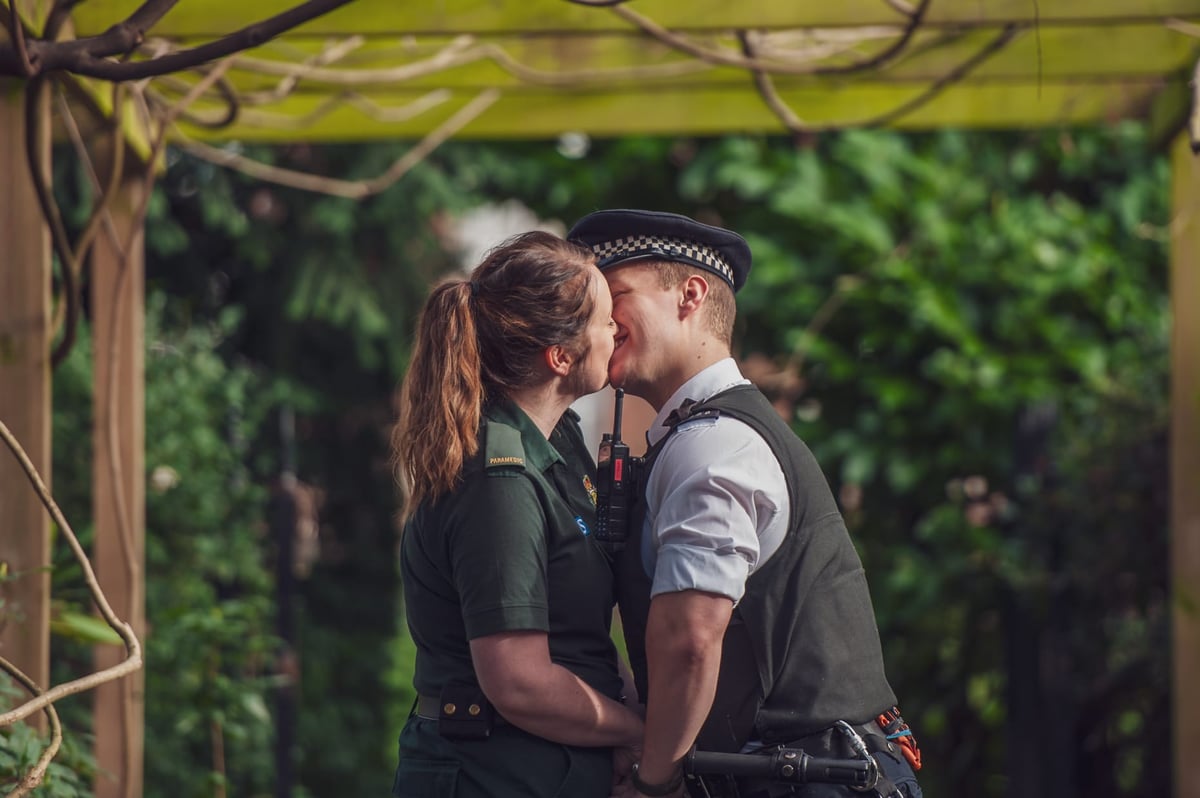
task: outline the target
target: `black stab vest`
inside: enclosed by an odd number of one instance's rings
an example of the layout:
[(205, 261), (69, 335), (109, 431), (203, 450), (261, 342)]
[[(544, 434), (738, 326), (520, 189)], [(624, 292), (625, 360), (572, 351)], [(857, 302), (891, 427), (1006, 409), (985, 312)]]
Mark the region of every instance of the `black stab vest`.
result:
[(645, 634), (651, 584), (640, 557), (645, 523), (645, 485), (662, 448), (680, 423), (689, 419), (727, 415), (749, 425), (763, 437), (779, 461), (789, 489), (790, 523), (781, 546), (747, 581), (746, 592), (734, 610), (725, 638), (715, 703), (696, 742), (701, 751), (738, 751), (749, 738), (772, 744), (787, 742), (824, 729), (838, 720), (864, 724), (897, 703), (885, 676), (880, 641), (863, 568), (821, 469), (807, 446), (795, 435), (757, 388), (739, 385), (692, 407), (689, 415), (647, 452), (626, 545), (616, 559), (617, 591), (627, 649), (640, 697), (647, 697)]

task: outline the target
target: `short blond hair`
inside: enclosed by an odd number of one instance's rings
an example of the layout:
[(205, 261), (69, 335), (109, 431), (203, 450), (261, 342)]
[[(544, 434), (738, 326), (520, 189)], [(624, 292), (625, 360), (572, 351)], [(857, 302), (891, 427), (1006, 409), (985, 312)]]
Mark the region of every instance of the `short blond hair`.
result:
[(658, 275), (660, 288), (671, 289), (677, 287), (693, 275), (704, 277), (710, 287), (704, 307), (706, 326), (709, 331), (727, 346), (732, 346), (732, 337), (736, 311), (736, 303), (733, 290), (725, 280), (706, 270), (676, 261), (656, 261), (650, 264)]

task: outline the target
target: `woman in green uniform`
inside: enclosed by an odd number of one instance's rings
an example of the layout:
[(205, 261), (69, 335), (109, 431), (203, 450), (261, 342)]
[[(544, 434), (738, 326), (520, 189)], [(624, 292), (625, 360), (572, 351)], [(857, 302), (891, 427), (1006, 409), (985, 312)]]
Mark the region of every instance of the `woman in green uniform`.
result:
[(467, 280), (451, 280), (433, 289), (419, 323), (413, 359), (401, 390), (400, 417), (393, 444), (398, 475), (409, 491), (400, 558), (407, 620), (417, 650), (414, 681), (419, 700), (400, 737), (394, 797), (608, 797), (616, 748), (638, 746), (642, 735), (641, 717), (622, 702), (623, 685), (609, 631), (613, 599), (610, 564), (590, 535), (596, 516), (590, 457), (570, 403), (606, 385), (608, 360), (614, 347), (610, 294), (591, 253), (546, 232), (518, 235), (490, 253)]

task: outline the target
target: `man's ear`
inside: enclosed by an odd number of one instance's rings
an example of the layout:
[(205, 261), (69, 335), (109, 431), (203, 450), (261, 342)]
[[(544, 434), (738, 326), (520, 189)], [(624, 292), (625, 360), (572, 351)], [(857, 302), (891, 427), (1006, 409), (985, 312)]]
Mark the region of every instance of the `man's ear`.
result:
[(561, 345), (553, 345), (548, 347), (544, 351), (544, 356), (546, 364), (552, 373), (564, 377), (569, 374), (574, 361), (574, 357), (566, 348)]
[(680, 319), (697, 311), (702, 305), (705, 300), (710, 289), (707, 279), (700, 274), (692, 274), (683, 283), (680, 295)]

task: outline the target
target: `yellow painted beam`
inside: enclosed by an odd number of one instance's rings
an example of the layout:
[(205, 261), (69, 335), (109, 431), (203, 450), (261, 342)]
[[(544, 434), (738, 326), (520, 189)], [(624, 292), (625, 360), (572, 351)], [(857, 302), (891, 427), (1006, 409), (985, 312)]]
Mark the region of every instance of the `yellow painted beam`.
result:
[[(381, 83), (404, 68), (427, 64), (440, 55), (454, 59), (448, 66), (403, 78), (404, 85), (416, 87), (514, 87), (528, 83), (568, 81), (620, 91), (629, 86), (654, 81), (673, 85), (726, 83), (748, 88), (746, 70), (736, 67), (710, 65), (652, 40), (624, 35), (599, 34), (583, 36), (537, 37), (484, 37), (456, 47), (452, 37), (440, 36), (390, 40), (374, 39), (354, 48), (328, 68), (335, 73), (359, 73)], [(1193, 62), (1200, 40), (1161, 25), (1140, 24), (1122, 27), (1084, 26), (1024, 32), (970, 73), (971, 81), (1019, 79), (1053, 81), (1057, 79), (1102, 80), (1114, 77), (1161, 76)], [(928, 82), (940, 78), (982, 50), (996, 36), (997, 28), (955, 35), (926, 33), (916, 37), (902, 59), (879, 72), (836, 79), (836, 83), (863, 79), (884, 83)], [(326, 51), (328, 41), (305, 39), (274, 42), (245, 54), (242, 66), (234, 66), (226, 76), (242, 91), (267, 90), (281, 83), (280, 67), (302, 64)], [(320, 71), (300, 80), (296, 91), (325, 91), (340, 88), (337, 77), (327, 78)], [(738, 44), (731, 36), (707, 38), (707, 45), (736, 53)], [(880, 51), (889, 40), (871, 40), (858, 47), (858, 58)], [(847, 57), (833, 57), (824, 63), (847, 63)], [(779, 75), (776, 80), (796, 82), (802, 78)], [(628, 72), (635, 68), (648, 70), (641, 74)], [(536, 73), (527, 77), (521, 69)]]
[[(569, 30), (627, 30), (629, 25), (609, 10), (556, 0), (441, 0), (407, 3), (390, 0), (359, 0), (307, 24), (303, 30), (311, 34), (338, 35), (369, 32), (381, 35), (447, 33), (543, 32)], [(904, 20), (885, 0), (815, 0), (784, 2), (777, 0), (689, 0), (633, 0), (627, 4), (638, 13), (673, 28), (691, 30), (741, 28), (789, 28), (819, 26), (895, 25)], [(1070, 22), (1108, 19), (1123, 22), (1200, 14), (1198, 0), (1041, 0), (1036, 4), (1026, 0), (973, 0), (969, 2), (931, 2), (926, 23), (941, 26), (1034, 19), (1035, 13), (1045, 27)], [(295, 5), (295, 0), (262, 0), (249, 4), (241, 0), (204, 0), (180, 3), (155, 29), (159, 36), (210, 36), (227, 32)], [(90, 0), (73, 11), (81, 35), (97, 35), (132, 12), (142, 0)]]
[[(677, 91), (649, 87), (626, 89), (623, 93), (539, 90), (507, 93), (458, 134), (468, 138), (552, 138), (571, 130), (602, 137), (635, 134), (666, 135), (714, 135), (726, 133), (783, 133), (785, 128), (756, 93), (741, 87), (702, 87)], [(891, 125), (909, 130), (940, 127), (993, 128), (1056, 126), (1138, 116), (1163, 86), (1162, 80), (1080, 84), (1055, 83), (985, 84), (951, 87), (926, 106)], [(281, 104), (279, 118), (247, 115), (235, 126), (218, 132), (185, 127), (186, 133), (211, 140), (240, 139), (250, 141), (318, 140), (324, 141), (415, 138), (426, 134), (477, 95), (469, 91), (446, 92), (444, 101), (421, 91), (387, 91), (330, 105), (324, 97), (293, 96)], [(898, 87), (857, 82), (835, 89), (781, 88), (781, 95), (805, 122), (818, 125), (854, 125), (896, 108), (921, 92), (920, 86)], [(381, 117), (425, 100), (433, 105), (409, 119), (390, 121)]]

